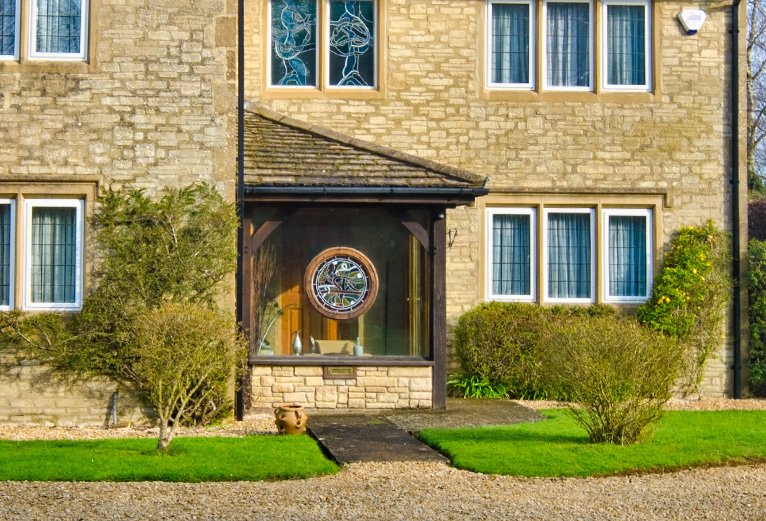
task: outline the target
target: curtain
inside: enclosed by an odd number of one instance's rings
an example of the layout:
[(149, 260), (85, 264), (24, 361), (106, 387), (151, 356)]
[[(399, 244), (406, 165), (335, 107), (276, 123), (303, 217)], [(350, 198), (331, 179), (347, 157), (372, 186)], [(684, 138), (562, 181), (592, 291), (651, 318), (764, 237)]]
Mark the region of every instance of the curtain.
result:
[(556, 3), (552, 2), (547, 4), (547, 81), (550, 86), (590, 86), (590, 36), (589, 3)]
[(10, 305), (11, 295), (10, 296), (11, 280), (11, 236), (12, 232), (11, 227), (11, 204), (2, 204), (0, 207), (0, 305), (5, 306)]
[(530, 295), (530, 215), (493, 215), (493, 254), (492, 292), (496, 295)]
[(647, 224), (645, 216), (615, 216), (609, 217), (609, 295), (614, 297), (621, 296), (646, 296), (647, 292), (646, 229)]
[(607, 10), (607, 23), (608, 85), (646, 85), (645, 56), (645, 8), (641, 6), (619, 5), (608, 5)]
[(36, 51), (46, 53), (81, 53), (80, 42), (82, 16), (80, 0), (36, 0), (38, 8), (37, 17), (37, 38)]
[(34, 207), (32, 211), (31, 286), (31, 301), (35, 303), (75, 303), (76, 267), (76, 208)]
[(548, 296), (552, 298), (591, 298), (591, 247), (590, 214), (586, 213), (549, 213), (548, 221)]
[(11, 56), (15, 54), (16, 30), (16, 0), (0, 0), (0, 55)]
[(497, 3), (492, 5), (492, 68), (491, 77), (493, 83), (507, 83), (512, 84), (529, 83), (529, 30), (530, 8), (529, 4), (501, 4)]

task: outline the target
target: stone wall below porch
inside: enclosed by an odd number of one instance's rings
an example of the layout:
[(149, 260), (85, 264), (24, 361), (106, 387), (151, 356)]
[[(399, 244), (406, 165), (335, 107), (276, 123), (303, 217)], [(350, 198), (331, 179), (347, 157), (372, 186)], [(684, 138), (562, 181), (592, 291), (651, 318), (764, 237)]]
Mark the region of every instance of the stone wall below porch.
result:
[(306, 407), (334, 409), (338, 408), (361, 409), (432, 408), (432, 367), (370, 366), (357, 366), (355, 377), (343, 379), (325, 378), (323, 367), (319, 366), (251, 366), (252, 407), (275, 407), (287, 403), (296, 403)]

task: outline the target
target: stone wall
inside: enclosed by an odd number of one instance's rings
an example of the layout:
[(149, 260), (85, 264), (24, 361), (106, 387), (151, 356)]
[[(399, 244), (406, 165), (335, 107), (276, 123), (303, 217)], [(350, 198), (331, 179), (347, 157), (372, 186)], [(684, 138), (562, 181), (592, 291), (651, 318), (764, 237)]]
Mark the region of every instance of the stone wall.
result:
[(251, 368), (252, 384), (252, 404), (253, 408), (266, 407), (275, 407), (287, 403), (296, 403), (306, 407), (327, 408), (331, 409), (338, 408), (389, 409), (398, 408), (430, 408), (432, 404), (432, 367), (356, 367), (356, 377), (347, 379), (332, 379), (323, 377), (323, 368), (316, 366), (285, 366), (279, 367), (255, 366)]
[[(267, 87), (265, 74), (268, 39), (264, 2), (248, 0), (246, 18), (246, 98), (281, 113), (363, 139), (490, 177), (491, 196), (503, 197), (508, 205), (530, 194), (557, 196), (571, 194), (580, 196), (619, 195), (629, 207), (631, 196), (661, 195), (667, 203), (657, 209), (661, 229), (655, 238), (659, 257), (675, 231), (682, 226), (702, 224), (711, 219), (724, 228), (731, 230), (731, 109), (730, 48), (731, 8), (709, 0), (694, 5), (708, 16), (699, 34), (687, 36), (677, 19), (678, 12), (689, 5), (675, 1), (656, 1), (652, 7), (653, 48), (651, 92), (606, 92), (596, 84), (592, 92), (565, 92), (540, 89), (529, 92), (488, 90), (484, 84), (485, 2), (481, 0), (381, 0), (380, 71), (379, 87), (375, 92), (334, 91), (324, 88), (297, 93)], [(479, 206), (448, 211), (448, 227), (459, 232), (447, 255), (447, 309), (450, 332), (460, 314), (482, 302), (482, 212)], [(723, 342), (705, 374), (705, 394), (718, 397), (731, 390), (731, 344)], [(738, 160), (742, 179), (745, 172), (743, 145)], [(740, 43), (740, 74), (744, 68), (744, 47)], [(738, 117), (743, 129), (743, 106)], [(743, 187), (737, 197), (746, 200)]]

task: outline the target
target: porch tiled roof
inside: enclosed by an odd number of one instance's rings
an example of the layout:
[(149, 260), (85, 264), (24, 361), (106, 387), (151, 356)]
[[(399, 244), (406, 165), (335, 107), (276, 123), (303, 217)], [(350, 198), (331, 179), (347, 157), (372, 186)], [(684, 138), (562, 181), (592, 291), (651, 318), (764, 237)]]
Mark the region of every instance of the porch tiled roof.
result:
[(485, 182), (485, 178), (464, 170), (444, 165), (339, 133), (332, 130), (293, 119), (254, 104), (247, 104), (245, 114), (244, 153), (245, 185), (265, 187), (343, 187), (376, 188), (380, 187), (413, 188), (481, 188)]

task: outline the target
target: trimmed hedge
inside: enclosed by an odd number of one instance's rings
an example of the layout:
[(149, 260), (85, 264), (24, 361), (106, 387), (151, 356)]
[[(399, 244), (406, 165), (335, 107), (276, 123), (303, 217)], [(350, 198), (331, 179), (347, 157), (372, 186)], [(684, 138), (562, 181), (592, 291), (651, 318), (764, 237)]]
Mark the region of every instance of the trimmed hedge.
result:
[(551, 324), (577, 318), (608, 316), (616, 314), (613, 308), (599, 304), (587, 307), (566, 306), (542, 307), (534, 304), (491, 302), (480, 305), (462, 316), (455, 331), (456, 351), (462, 362), (463, 371), (467, 377), (477, 377), (479, 381), (486, 382), (497, 388), (503, 387), (511, 398), (539, 397), (546, 394), (540, 383), (539, 343), (545, 328)]
[(749, 345), (749, 376), (750, 392), (757, 396), (766, 396), (766, 242), (753, 239), (749, 243), (749, 271), (748, 275), (749, 317), (750, 340)]

